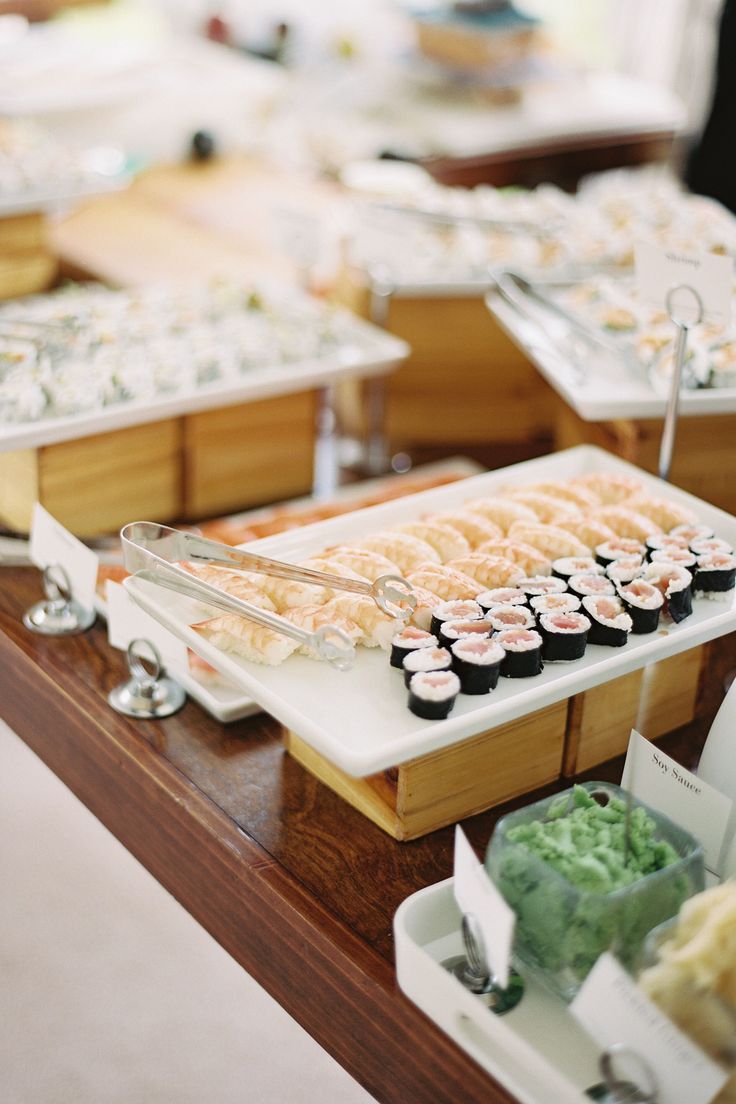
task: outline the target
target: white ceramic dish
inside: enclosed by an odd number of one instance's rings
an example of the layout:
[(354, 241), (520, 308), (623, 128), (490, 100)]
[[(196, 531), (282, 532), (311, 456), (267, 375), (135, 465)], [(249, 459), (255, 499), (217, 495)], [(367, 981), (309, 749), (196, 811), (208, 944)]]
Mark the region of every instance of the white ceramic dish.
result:
[(600, 1081), (596, 1046), (577, 1024), (563, 1002), (529, 979), (520, 1005), (501, 1017), (492, 1013), (440, 964), (462, 952), (460, 917), (450, 879), (413, 894), (402, 903), (394, 917), (394, 933), (398, 984), (405, 994), (491, 1076), (524, 1104), (591, 1104), (583, 1090)]
[[(727, 602), (695, 601), (693, 614), (678, 625), (668, 625), (650, 636), (632, 637), (622, 649), (590, 646), (581, 660), (562, 665), (549, 665), (534, 679), (505, 680), (487, 697), (459, 697), (448, 719), (429, 723), (408, 712), (402, 677), (389, 666), (386, 654), (376, 649), (359, 649), (354, 669), (344, 673), (301, 656), (292, 656), (278, 668), (252, 664), (217, 650), (188, 626), (208, 615), (204, 607), (154, 585), (131, 577), (124, 585), (139, 604), (326, 757), (353, 776), (365, 776), (431, 752), (543, 708), (582, 691), (713, 639), (736, 628), (736, 591)], [(594, 447), (583, 446), (304, 527), (251, 543), (248, 547), (294, 563), (331, 545), (348, 542), (400, 522), (454, 507), (470, 498), (494, 493), (499, 487), (574, 476), (589, 471), (609, 471), (638, 476), (652, 493), (689, 506), (723, 538), (736, 545), (736, 518)]]
[(406, 343), (356, 318), (350, 322), (356, 333), (365, 332), (367, 349), (359, 345), (347, 346), (333, 356), (275, 367), (267, 366), (247, 372), (237, 382), (223, 381), (201, 386), (192, 392), (115, 404), (91, 412), (27, 422), (0, 424), (0, 451), (33, 448), (195, 412), (209, 410), (328, 385), (352, 377), (363, 378), (387, 373), (408, 355), (409, 349)]
[[(637, 376), (623, 365), (613, 373), (591, 357), (582, 378), (565, 356), (535, 323), (523, 317), (497, 294), (491, 292), (486, 301), (493, 315), (510, 338), (529, 357), (546, 380), (583, 420), (593, 422), (621, 418), (663, 418), (668, 400), (656, 392), (649, 382), (644, 367)], [(696, 391), (681, 390), (678, 413), (682, 416), (736, 413), (736, 388), (706, 388)]]

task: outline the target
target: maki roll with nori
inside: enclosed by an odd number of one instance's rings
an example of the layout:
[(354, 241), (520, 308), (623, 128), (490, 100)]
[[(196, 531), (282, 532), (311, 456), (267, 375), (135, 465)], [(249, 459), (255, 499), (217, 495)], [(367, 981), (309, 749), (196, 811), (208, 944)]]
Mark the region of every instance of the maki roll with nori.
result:
[(535, 596), (530, 599), (530, 606), (537, 619), (545, 614), (577, 612), (581, 605), (581, 598), (571, 593), (566, 592)]
[(440, 603), (433, 608), (430, 626), (430, 632), (439, 637), (442, 624), (446, 621), (461, 619), (470, 620), (481, 619), (485, 612), (475, 600), (451, 600)]
[(714, 536), (714, 530), (709, 526), (702, 524), (697, 524), (691, 525), (686, 524), (677, 526), (670, 531), (670, 536), (680, 537), (685, 539), (688, 545), (695, 541), (710, 538)]
[(656, 533), (646, 539), (647, 557), (651, 559), (654, 551), (666, 549), (681, 549), (687, 551), (688, 547), (688, 542), (687, 537), (670, 534)]
[(534, 630), (519, 628), (510, 628), (497, 633), (494, 640), (504, 648), (505, 656), (501, 666), (501, 675), (510, 678), (519, 678), (535, 676), (541, 672), (543, 668), (541, 655), (543, 642), (539, 633)]
[(438, 720), (445, 719), (452, 709), (460, 689), (460, 680), (454, 672), (449, 671), (418, 672), (411, 677), (409, 686), (408, 707), (416, 715), (427, 720)]
[(664, 598), (660, 590), (651, 583), (641, 578), (637, 578), (629, 583), (618, 586), (618, 592), (626, 610), (632, 619), (632, 634), (646, 634), (656, 631), (664, 603)]
[(527, 596), (523, 590), (515, 587), (502, 587), (487, 590), (482, 592), (478, 595), (476, 600), (485, 614), (491, 609), (499, 605), (524, 605), (527, 601)]
[(621, 598), (606, 596), (588, 596), (583, 599), (583, 608), (590, 620), (589, 643), (613, 647), (620, 647), (626, 644), (633, 627), (632, 617), (625, 611)]
[(501, 664), (505, 655), (504, 649), (496, 640), (466, 638), (456, 641), (451, 648), (453, 669), (459, 678), (462, 693), (470, 695), (478, 695), (487, 693), (497, 685)]
[(733, 554), (734, 550), (726, 541), (718, 538), (713, 537), (695, 540), (690, 543), (690, 550), (697, 556), (699, 556), (717, 552), (727, 554)]
[(692, 614), (692, 575), (687, 569), (676, 564), (661, 562), (654, 562), (649, 564), (643, 577), (646, 581), (650, 582), (659, 589), (665, 599), (665, 613), (677, 624)]
[(642, 574), (646, 565), (640, 556), (630, 556), (611, 562), (606, 569), (605, 574), (615, 585), (628, 583)]
[(651, 562), (656, 563), (672, 563), (677, 564), (687, 569), (693, 577), (692, 588), (694, 594), (697, 589), (697, 568), (698, 558), (688, 549), (684, 549), (668, 547), (662, 549), (654, 550), (651, 555)]
[(412, 651), (424, 648), (438, 647), (438, 640), (435, 635), (412, 625), (407, 625), (392, 638), (390, 657), (390, 665), (402, 670), (404, 658)]
[(699, 556), (697, 560), (697, 572), (694, 585), (696, 597), (703, 597), (713, 600), (727, 600), (736, 584), (736, 557), (730, 554), (719, 552), (713, 552)]
[(485, 619), (494, 631), (502, 631), (503, 629), (515, 627), (530, 628), (536, 628), (535, 617), (527, 606), (513, 605), (501, 605), (491, 609)]
[(570, 662), (581, 658), (584, 654), (591, 624), (587, 616), (579, 612), (559, 613), (543, 614), (540, 619), (540, 630), (543, 642), (542, 658), (544, 662)]
[(606, 568), (613, 561), (628, 556), (636, 555), (645, 556), (645, 546), (633, 538), (615, 537), (596, 546), (595, 550), (597, 562)]
[(602, 574), (604, 569), (593, 557), (562, 557), (552, 562), (552, 572), (554, 576), (567, 581), (573, 576), (581, 574)]
[(613, 582), (604, 575), (594, 574), (572, 576), (568, 583), (570, 592), (582, 599), (589, 595), (615, 595), (615, 588)]
[(492, 630), (488, 620), (484, 619), (472, 620), (460, 619), (444, 622), (440, 628), (439, 641), (441, 646), (449, 649), (453, 643), (459, 639), (470, 636), (477, 637), (488, 637)]
[(566, 581), (558, 577), (552, 576), (531, 576), (523, 579), (519, 581), (518, 586), (526, 595), (528, 600), (529, 598), (543, 594), (552, 593), (562, 593), (567, 589), (567, 585)]
[(450, 652), (446, 648), (433, 647), (416, 649), (405, 656), (403, 661), (404, 681), (407, 688), (413, 675), (420, 672), (426, 672), (450, 670), (452, 659)]

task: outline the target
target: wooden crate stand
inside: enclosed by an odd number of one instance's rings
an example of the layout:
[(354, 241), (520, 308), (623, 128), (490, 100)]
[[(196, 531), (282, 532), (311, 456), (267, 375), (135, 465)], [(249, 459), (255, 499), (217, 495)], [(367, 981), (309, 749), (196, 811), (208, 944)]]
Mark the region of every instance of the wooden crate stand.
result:
[(530, 715), (368, 778), (355, 778), (345, 773), (291, 731), (286, 731), (286, 749), (307, 769), (385, 831), (398, 840), (409, 841), (560, 778), (567, 720), (567, 702), (563, 701)]

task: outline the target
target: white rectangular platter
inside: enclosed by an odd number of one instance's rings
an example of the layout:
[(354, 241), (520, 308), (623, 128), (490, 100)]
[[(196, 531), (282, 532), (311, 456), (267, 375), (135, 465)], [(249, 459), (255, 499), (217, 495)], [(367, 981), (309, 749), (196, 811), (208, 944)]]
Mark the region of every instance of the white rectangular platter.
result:
[[(592, 353), (583, 379), (564, 354), (534, 322), (522, 316), (497, 294), (491, 293), (486, 299), (492, 313), (504, 331), (534, 364), (547, 381), (583, 420), (593, 422), (621, 418), (664, 418), (667, 400), (656, 392), (647, 379), (644, 368), (638, 377), (623, 364), (615, 372), (610, 370), (610, 359), (603, 358), (598, 365)], [(696, 391), (681, 390), (678, 413), (683, 417), (736, 413), (736, 388), (703, 388)]]
[[(406, 762), (536, 711), (582, 691), (688, 649), (736, 629), (736, 595), (723, 602), (695, 601), (692, 615), (680, 624), (664, 626), (655, 635), (634, 637), (622, 648), (589, 647), (581, 661), (547, 666), (541, 675), (531, 679), (502, 680), (489, 696), (471, 697), (460, 695), (450, 716), (444, 721), (427, 722), (409, 712), (402, 678), (378, 649), (359, 649), (353, 670), (341, 672), (303, 656), (292, 656), (279, 667), (259, 666), (222, 652), (200, 638), (189, 626), (207, 615), (203, 606), (133, 577), (124, 584), (137, 602), (229, 678), (249, 693), (261, 706), (347, 773), (360, 777)], [(638, 476), (651, 492), (688, 506), (721, 537), (736, 545), (736, 518), (591, 445), (579, 447), (482, 475), (260, 540), (247, 547), (294, 563), (335, 544), (348, 542), (399, 523), (458, 506), (467, 499), (495, 493), (500, 487), (518, 486), (549, 479), (565, 479), (591, 471), (618, 472)]]
[(440, 964), (462, 952), (460, 917), (450, 879), (420, 891), (405, 900), (395, 914), (394, 925), (397, 977), (400, 988), (413, 1002), (487, 1072), (524, 1104), (591, 1104), (585, 1089), (599, 1082), (598, 1052), (593, 1042), (577, 1024), (563, 1003), (532, 980), (525, 979), (525, 992), (519, 1006), (502, 1016), (496, 1016)]
[(190, 392), (116, 403), (93, 411), (27, 422), (0, 422), (0, 451), (34, 448), (179, 416), (322, 387), (350, 378), (361, 378), (385, 374), (407, 357), (409, 350), (407, 343), (355, 317), (350, 324), (357, 334), (364, 333), (370, 352), (359, 344), (345, 346), (332, 356), (275, 366), (266, 365), (243, 374), (237, 381), (227, 380), (204, 385)]

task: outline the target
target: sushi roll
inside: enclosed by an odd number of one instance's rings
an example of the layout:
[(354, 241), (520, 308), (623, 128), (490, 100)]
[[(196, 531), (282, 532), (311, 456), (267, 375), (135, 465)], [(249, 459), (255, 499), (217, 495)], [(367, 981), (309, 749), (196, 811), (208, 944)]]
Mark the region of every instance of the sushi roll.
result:
[(580, 609), (581, 600), (577, 595), (566, 593), (553, 593), (535, 596), (530, 599), (530, 607), (538, 620), (543, 614), (576, 612)]
[(398, 669), (402, 669), (404, 658), (411, 652), (418, 649), (438, 647), (438, 640), (435, 635), (412, 625), (408, 625), (395, 635), (391, 642), (390, 665)]
[(528, 628), (536, 628), (535, 617), (528, 607), (508, 604), (495, 607), (486, 615), (486, 620), (494, 631), (501, 631), (507, 628), (517, 627)]
[(463, 638), (455, 642), (451, 648), (453, 669), (460, 681), (461, 692), (470, 695), (478, 695), (487, 693), (497, 685), (501, 665), (505, 655), (504, 649), (496, 640)]
[(408, 707), (415, 715), (428, 720), (440, 720), (446, 718), (452, 709), (460, 689), (460, 680), (453, 671), (429, 671), (415, 673), (411, 678), (409, 686)]
[(542, 658), (544, 662), (570, 662), (581, 658), (584, 654), (591, 624), (587, 616), (579, 612), (557, 613), (543, 614), (540, 619), (540, 630), (543, 642)]
[(697, 562), (697, 572), (694, 585), (696, 597), (703, 597), (715, 600), (726, 600), (736, 584), (736, 557), (727, 553), (713, 552), (699, 556)]
[(485, 615), (491, 609), (499, 605), (525, 605), (527, 602), (527, 596), (523, 590), (513, 587), (502, 587), (488, 590), (481, 592), (477, 597), (477, 602)]
[(711, 538), (715, 535), (712, 528), (704, 524), (686, 525), (677, 526), (671, 530), (669, 535), (674, 537), (683, 538), (688, 545), (694, 541)]
[(640, 556), (631, 556), (622, 558), (609, 564), (606, 570), (606, 577), (610, 579), (615, 585), (628, 583), (642, 574), (646, 565)]
[(442, 671), (451, 669), (452, 658), (450, 653), (446, 648), (420, 648), (408, 653), (404, 658), (403, 665), (405, 686), (409, 688), (410, 681), (413, 675), (420, 672)]
[(543, 667), (541, 655), (543, 643), (542, 638), (538, 632), (534, 630), (519, 628), (513, 628), (500, 631), (493, 639), (504, 648), (506, 654), (501, 666), (501, 675), (510, 678), (532, 677), (542, 672)]
[(567, 589), (567, 585), (565, 581), (559, 578), (552, 576), (535, 576), (522, 579), (518, 584), (519, 588), (526, 594), (528, 600), (532, 597), (543, 594), (554, 593), (562, 593)]
[(592, 595), (615, 595), (614, 583), (603, 575), (591, 574), (580, 574), (572, 577), (569, 581), (569, 589), (571, 593), (581, 598)]
[(647, 556), (651, 559), (653, 552), (658, 550), (675, 548), (687, 551), (688, 547), (688, 540), (683, 536), (659, 533), (652, 535), (646, 539)]
[(733, 554), (734, 550), (727, 542), (718, 538), (713, 537), (691, 541), (690, 546), (690, 550), (698, 557), (704, 555), (717, 552), (727, 554)]
[(440, 603), (433, 608), (430, 628), (430, 632), (439, 637), (442, 625), (445, 621), (458, 619), (471, 620), (481, 619), (484, 615), (485, 611), (478, 602), (471, 600), (463, 600), (455, 601), (451, 600)]
[(692, 585), (693, 577), (687, 569), (676, 564), (668, 563), (650, 563), (644, 574), (643, 578), (658, 588), (664, 597), (665, 603), (665, 611), (674, 622), (678, 623), (692, 614)]
[(478, 638), (488, 637), (492, 631), (489, 622), (485, 619), (459, 619), (443, 622), (439, 635), (439, 642), (441, 646), (449, 649), (456, 640), (470, 636)]
[(639, 555), (643, 557), (645, 553), (645, 546), (639, 541), (632, 538), (617, 537), (596, 546), (595, 550), (597, 562), (605, 568), (611, 562), (626, 556)]
[(693, 575), (693, 593), (696, 589), (696, 578), (698, 558), (691, 552), (687, 549), (671, 548), (654, 550), (651, 555), (651, 562), (656, 563), (674, 563), (686, 568)]
[(552, 565), (552, 575), (567, 581), (574, 575), (583, 574), (603, 574), (604, 568), (591, 557), (562, 557), (554, 561)]
[(590, 596), (583, 598), (583, 608), (590, 620), (589, 643), (617, 647), (624, 646), (633, 627), (632, 617), (625, 611), (621, 598), (606, 595), (599, 596)]
[(657, 630), (664, 601), (662, 593), (651, 583), (638, 578), (629, 583), (619, 585), (618, 593), (632, 621), (632, 633), (641, 635), (653, 632)]

